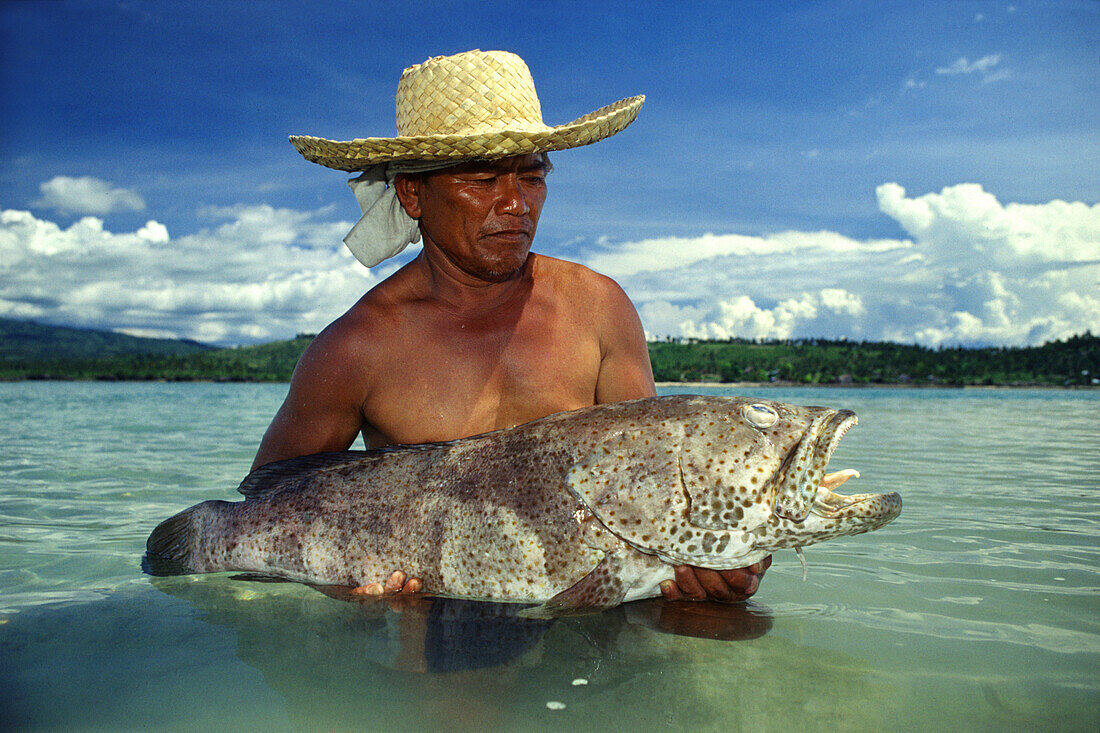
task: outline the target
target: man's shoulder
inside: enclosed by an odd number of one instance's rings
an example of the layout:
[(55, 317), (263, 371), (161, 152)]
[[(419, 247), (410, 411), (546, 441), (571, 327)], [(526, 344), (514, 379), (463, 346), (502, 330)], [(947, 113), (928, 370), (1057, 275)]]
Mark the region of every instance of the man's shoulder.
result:
[(338, 342), (346, 340), (358, 341), (365, 335), (379, 336), (393, 330), (396, 319), (400, 319), (403, 312), (403, 306), (410, 300), (415, 300), (415, 296), (410, 293), (409, 279), (404, 267), (374, 286), (326, 329), (331, 339)]
[(331, 362), (353, 357), (359, 360), (376, 348), (379, 342), (393, 327), (387, 321), (392, 318), (392, 310), (384, 305), (385, 293), (375, 293), (376, 288), (364, 295), (345, 312), (334, 320), (319, 333), (311, 344), (307, 353), (324, 359)]
[(589, 296), (614, 298), (625, 297), (623, 290), (613, 279), (577, 262), (541, 255), (533, 255), (536, 259), (535, 264), (536, 279), (542, 278), (551, 281), (558, 287)]

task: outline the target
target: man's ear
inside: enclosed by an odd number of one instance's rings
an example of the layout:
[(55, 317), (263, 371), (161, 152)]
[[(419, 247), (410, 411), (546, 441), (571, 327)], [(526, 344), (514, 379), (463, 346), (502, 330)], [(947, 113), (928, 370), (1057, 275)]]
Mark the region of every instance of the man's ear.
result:
[(403, 174), (396, 174), (393, 184), (399, 201), (406, 212), (413, 219), (419, 219), (421, 215), (420, 199), (420, 188), (421, 178), (417, 176), (411, 176)]

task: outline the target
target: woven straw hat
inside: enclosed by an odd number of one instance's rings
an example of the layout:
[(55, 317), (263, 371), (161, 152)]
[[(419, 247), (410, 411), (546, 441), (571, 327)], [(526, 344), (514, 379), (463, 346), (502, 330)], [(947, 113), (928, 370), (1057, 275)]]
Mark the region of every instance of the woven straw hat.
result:
[(636, 118), (645, 96), (625, 98), (568, 123), (554, 127), (543, 124), (541, 109), (529, 69), (521, 58), (509, 52), (476, 50), (445, 57), (436, 57), (405, 69), (399, 82), (396, 101), (398, 137), (335, 141), (309, 136), (290, 136), (290, 142), (307, 160), (337, 170), (354, 171), (390, 161), (440, 161), (471, 158), (492, 159), (571, 148), (593, 143), (620, 132)]

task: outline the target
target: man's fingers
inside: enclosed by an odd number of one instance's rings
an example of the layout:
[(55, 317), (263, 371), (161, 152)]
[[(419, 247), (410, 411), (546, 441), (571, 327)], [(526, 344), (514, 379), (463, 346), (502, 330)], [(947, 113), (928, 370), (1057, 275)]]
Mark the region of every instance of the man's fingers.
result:
[(731, 602), (748, 600), (758, 589), (763, 575), (773, 562), (770, 555), (748, 567), (719, 571), (685, 565), (676, 566), (674, 573), (675, 581), (666, 581), (661, 584), (662, 595), (668, 600), (677, 600), (685, 598), (693, 600), (703, 600), (708, 598), (719, 601)]
[[(742, 597), (751, 592), (750, 589), (756, 577), (749, 567), (736, 569), (726, 570), (720, 572), (723, 579), (730, 589), (732, 593)], [(755, 591), (755, 587), (752, 587), (752, 591)], [(758, 579), (756, 583), (758, 586)]]
[(675, 566), (674, 574), (675, 578), (675, 582), (683, 596), (695, 600), (702, 600), (706, 598), (707, 593), (697, 578), (695, 570), (691, 566), (685, 565)]
[(348, 591), (351, 596), (380, 596), (384, 594), (384, 589), (382, 583), (373, 583), (363, 586), (353, 588)]
[(399, 592), (405, 586), (406, 576), (402, 571), (394, 571), (386, 581), (384, 587), (384, 592), (387, 594), (391, 594)]
[(671, 580), (665, 580), (660, 583), (660, 589), (664, 598), (671, 601), (676, 600), (682, 600), (684, 597), (676, 583)]
[(709, 597), (716, 600), (728, 602), (736, 600), (742, 591), (740, 586), (728, 582), (723, 572), (701, 568), (694, 568), (696, 578)]
[(414, 594), (423, 591), (423, 584), (420, 578), (408, 578), (403, 571), (394, 571), (386, 580), (384, 584), (376, 582), (350, 589), (349, 593), (354, 596), (392, 596), (402, 594)]
[(770, 555), (746, 568), (721, 571), (722, 577), (735, 594), (736, 600), (744, 600), (750, 597), (758, 590), (762, 577), (773, 561)]

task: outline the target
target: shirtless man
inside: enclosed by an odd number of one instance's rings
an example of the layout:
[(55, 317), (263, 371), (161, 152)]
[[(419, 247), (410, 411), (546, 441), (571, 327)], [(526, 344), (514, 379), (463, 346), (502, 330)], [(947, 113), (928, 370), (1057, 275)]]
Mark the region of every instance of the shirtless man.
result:
[[(580, 265), (529, 252), (545, 198), (549, 162), (542, 152), (487, 160), (473, 160), (427, 172), (394, 174), (391, 184), (402, 211), (417, 222), (424, 243), (420, 255), (371, 290), (347, 312), (318, 335), (297, 364), (287, 397), (263, 438), (252, 467), (316, 452), (346, 450), (361, 433), (368, 447), (455, 439), (521, 424), (562, 410), (656, 395), (641, 323), (631, 302), (615, 282)], [(744, 600), (755, 592), (770, 559), (748, 568), (720, 572), (681, 565), (661, 588), (666, 598)], [(365, 594), (416, 592), (422, 584), (397, 572), (385, 582), (363, 587)]]

